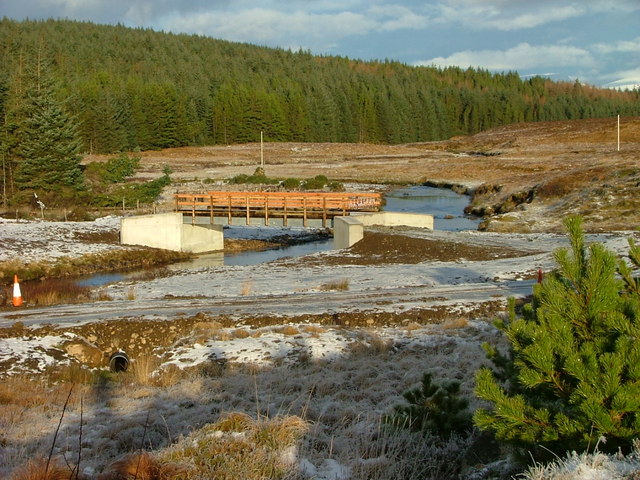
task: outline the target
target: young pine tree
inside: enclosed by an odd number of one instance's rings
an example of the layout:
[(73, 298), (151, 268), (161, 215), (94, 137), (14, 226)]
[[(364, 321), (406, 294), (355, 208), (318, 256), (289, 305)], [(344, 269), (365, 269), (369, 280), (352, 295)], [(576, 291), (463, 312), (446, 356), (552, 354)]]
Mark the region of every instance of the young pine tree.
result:
[[(510, 320), (498, 325), (512, 345), (509, 354), (504, 356), (491, 347), (487, 348), (497, 370), (482, 368), (477, 372), (476, 395), (492, 404), (490, 408), (478, 410), (474, 416), (475, 424), (481, 429), (494, 431), (498, 439), (515, 445), (541, 458), (550, 452), (561, 454), (568, 450), (582, 451), (596, 447), (605, 451), (629, 450), (634, 439), (640, 437), (640, 299), (636, 280), (621, 266), (624, 281), (616, 277), (617, 257), (599, 243), (586, 246), (580, 217), (571, 217), (565, 221), (572, 249), (560, 249), (554, 254), (559, 268), (547, 276), (543, 282), (535, 287), (533, 301), (518, 319), (512, 311)], [(631, 258), (634, 263), (640, 260), (638, 249), (631, 243)]]
[(384, 418), (385, 423), (408, 429), (415, 432), (430, 433), (445, 441), (449, 439), (452, 434), (468, 434), (472, 429), (471, 416), (468, 409), (468, 401), (460, 397), (459, 382), (454, 381), (440, 385), (432, 382), (432, 374), (427, 372), (423, 374), (421, 387), (407, 391), (403, 395), (408, 405), (397, 405), (392, 414)]

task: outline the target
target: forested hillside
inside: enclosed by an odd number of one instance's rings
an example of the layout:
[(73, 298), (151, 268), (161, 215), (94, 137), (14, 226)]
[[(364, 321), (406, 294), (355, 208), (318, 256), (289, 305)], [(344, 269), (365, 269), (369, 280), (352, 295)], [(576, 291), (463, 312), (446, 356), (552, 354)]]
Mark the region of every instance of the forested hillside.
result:
[(593, 88), (579, 83), (556, 83), (539, 77), (522, 80), (517, 73), (494, 74), (474, 69), (413, 67), (395, 62), (365, 62), (228, 42), (194, 35), (177, 35), (147, 30), (70, 21), (16, 22), (5, 18), (0, 23), (0, 107), (3, 126), (3, 153), (11, 149), (10, 132), (19, 130), (20, 112), (27, 108), (25, 99), (35, 82), (29, 78), (46, 76), (52, 82), (54, 95), (77, 125), (82, 152), (105, 153), (137, 149), (157, 149), (176, 146), (257, 141), (262, 130), (266, 141), (346, 142), (397, 143), (437, 140), (470, 133), (511, 122), (568, 119), (622, 115), (640, 115), (640, 92), (620, 92)]

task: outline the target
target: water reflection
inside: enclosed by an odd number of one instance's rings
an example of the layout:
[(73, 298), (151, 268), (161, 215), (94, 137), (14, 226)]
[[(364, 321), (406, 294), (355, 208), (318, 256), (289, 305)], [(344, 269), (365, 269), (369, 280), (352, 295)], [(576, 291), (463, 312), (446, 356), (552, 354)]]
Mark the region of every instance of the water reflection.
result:
[(195, 269), (216, 266), (240, 266), (253, 265), (261, 263), (265, 263), (282, 258), (302, 256), (322, 251), (330, 250), (333, 246), (333, 239), (327, 239), (325, 240), (310, 242), (304, 244), (288, 246), (260, 251), (249, 251), (234, 253), (213, 252), (201, 255), (194, 259), (169, 266), (168, 269)]
[(430, 214), (434, 216), (434, 229), (447, 231), (476, 230), (481, 219), (464, 216), (464, 208), (469, 204), (469, 197), (452, 191), (453, 190), (424, 186), (412, 186), (393, 190), (385, 196), (386, 202), (383, 211), (396, 212)]

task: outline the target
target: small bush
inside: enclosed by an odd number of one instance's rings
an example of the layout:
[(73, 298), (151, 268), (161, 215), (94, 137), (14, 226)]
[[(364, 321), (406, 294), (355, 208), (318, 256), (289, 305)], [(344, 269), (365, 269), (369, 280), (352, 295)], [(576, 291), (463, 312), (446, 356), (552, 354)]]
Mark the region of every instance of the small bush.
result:
[(294, 190), (300, 188), (301, 183), (299, 179), (293, 178), (286, 178), (282, 183), (283, 188), (284, 188), (288, 190)]
[(106, 184), (123, 182), (126, 178), (132, 176), (135, 172), (139, 165), (140, 157), (129, 157), (125, 152), (118, 156), (109, 159), (105, 162), (91, 162), (87, 164), (85, 171), (85, 177), (92, 183), (96, 182)]
[(328, 178), (323, 175), (316, 175), (318, 176), (311, 178), (313, 179), (308, 179), (303, 183), (302, 187), (306, 190), (322, 190), (328, 183)]
[(335, 192), (344, 192), (345, 188), (343, 184), (339, 182), (335, 181), (331, 181), (333, 182), (328, 183), (327, 187), (330, 191)]

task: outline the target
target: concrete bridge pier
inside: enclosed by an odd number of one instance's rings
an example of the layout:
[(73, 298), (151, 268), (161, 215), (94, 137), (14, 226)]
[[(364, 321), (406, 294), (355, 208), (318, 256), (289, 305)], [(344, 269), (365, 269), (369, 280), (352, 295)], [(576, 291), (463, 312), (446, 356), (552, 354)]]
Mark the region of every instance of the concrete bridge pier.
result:
[(377, 213), (371, 213), (355, 214), (350, 216), (334, 217), (334, 248), (339, 249), (347, 248), (353, 245), (362, 239), (364, 235), (364, 226), (371, 226), (375, 225), (386, 226), (406, 226), (424, 228), (433, 230), (434, 223), (432, 215), (395, 212), (379, 212)]
[(223, 230), (222, 225), (208, 224), (185, 224), (181, 212), (126, 217), (121, 220), (121, 243), (129, 245), (140, 245), (176, 251), (194, 253), (202, 253), (224, 249)]

